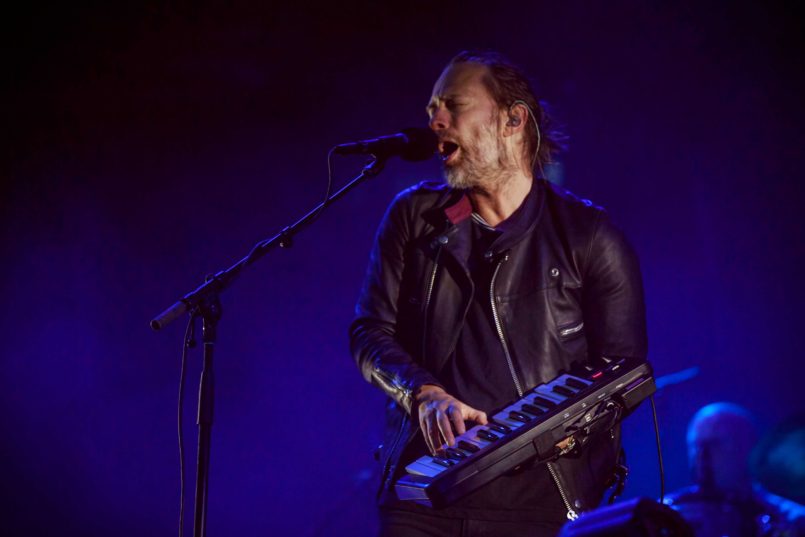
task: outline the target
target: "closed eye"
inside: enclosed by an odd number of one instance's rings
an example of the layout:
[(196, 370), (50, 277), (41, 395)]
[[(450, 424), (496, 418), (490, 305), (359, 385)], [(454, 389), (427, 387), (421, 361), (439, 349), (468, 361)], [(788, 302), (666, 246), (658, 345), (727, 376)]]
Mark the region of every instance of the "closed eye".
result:
[[(446, 97), (444, 98), (438, 99), (444, 106), (448, 110), (453, 111), (463, 107), (465, 103), (456, 99), (455, 97)], [(434, 114), (439, 107), (439, 104), (436, 102), (430, 102), (426, 108), (426, 112), (429, 118), (432, 118)]]
[(450, 110), (455, 110), (461, 108), (464, 104), (464, 103), (451, 99), (449, 99), (445, 101), (445, 106)]

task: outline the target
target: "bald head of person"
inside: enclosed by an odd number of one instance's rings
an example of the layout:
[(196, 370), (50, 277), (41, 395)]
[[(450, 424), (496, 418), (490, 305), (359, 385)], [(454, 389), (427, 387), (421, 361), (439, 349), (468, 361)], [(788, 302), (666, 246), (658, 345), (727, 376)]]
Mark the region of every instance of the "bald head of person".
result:
[(700, 409), (694, 416), (688, 426), (687, 437), (688, 458), (694, 481), (704, 493), (719, 495), (745, 495), (750, 493), (752, 485), (749, 469), (749, 456), (758, 439), (756, 427), (752, 415), (745, 409), (735, 404), (720, 402), (708, 405)]

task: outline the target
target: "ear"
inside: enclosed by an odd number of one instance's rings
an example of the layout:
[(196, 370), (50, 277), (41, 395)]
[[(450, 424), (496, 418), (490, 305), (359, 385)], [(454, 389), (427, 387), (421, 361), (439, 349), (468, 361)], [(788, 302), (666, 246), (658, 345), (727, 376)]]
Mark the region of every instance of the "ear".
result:
[(507, 110), (507, 118), (505, 123), (505, 127), (503, 132), (504, 136), (511, 136), (515, 134), (524, 132), (529, 113), (527, 107), (521, 103), (515, 103)]

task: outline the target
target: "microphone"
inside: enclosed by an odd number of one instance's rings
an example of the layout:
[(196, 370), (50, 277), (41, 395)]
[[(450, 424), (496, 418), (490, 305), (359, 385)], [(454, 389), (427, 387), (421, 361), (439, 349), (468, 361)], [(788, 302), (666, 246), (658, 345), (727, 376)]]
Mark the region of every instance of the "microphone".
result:
[(413, 161), (425, 160), (433, 156), (438, 147), (438, 137), (430, 128), (407, 128), (396, 134), (355, 142), (337, 145), (334, 149), (334, 153), (343, 155), (354, 154), (371, 154), (377, 157), (399, 156), (406, 160)]

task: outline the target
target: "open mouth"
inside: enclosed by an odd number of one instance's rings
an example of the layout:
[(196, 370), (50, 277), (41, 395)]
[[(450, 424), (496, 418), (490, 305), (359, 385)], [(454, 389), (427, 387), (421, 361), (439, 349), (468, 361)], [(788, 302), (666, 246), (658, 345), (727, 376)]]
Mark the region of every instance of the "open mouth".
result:
[(459, 147), (456, 143), (449, 141), (444, 141), (439, 144), (439, 153), (441, 160), (445, 163), (449, 162), (456, 154)]

